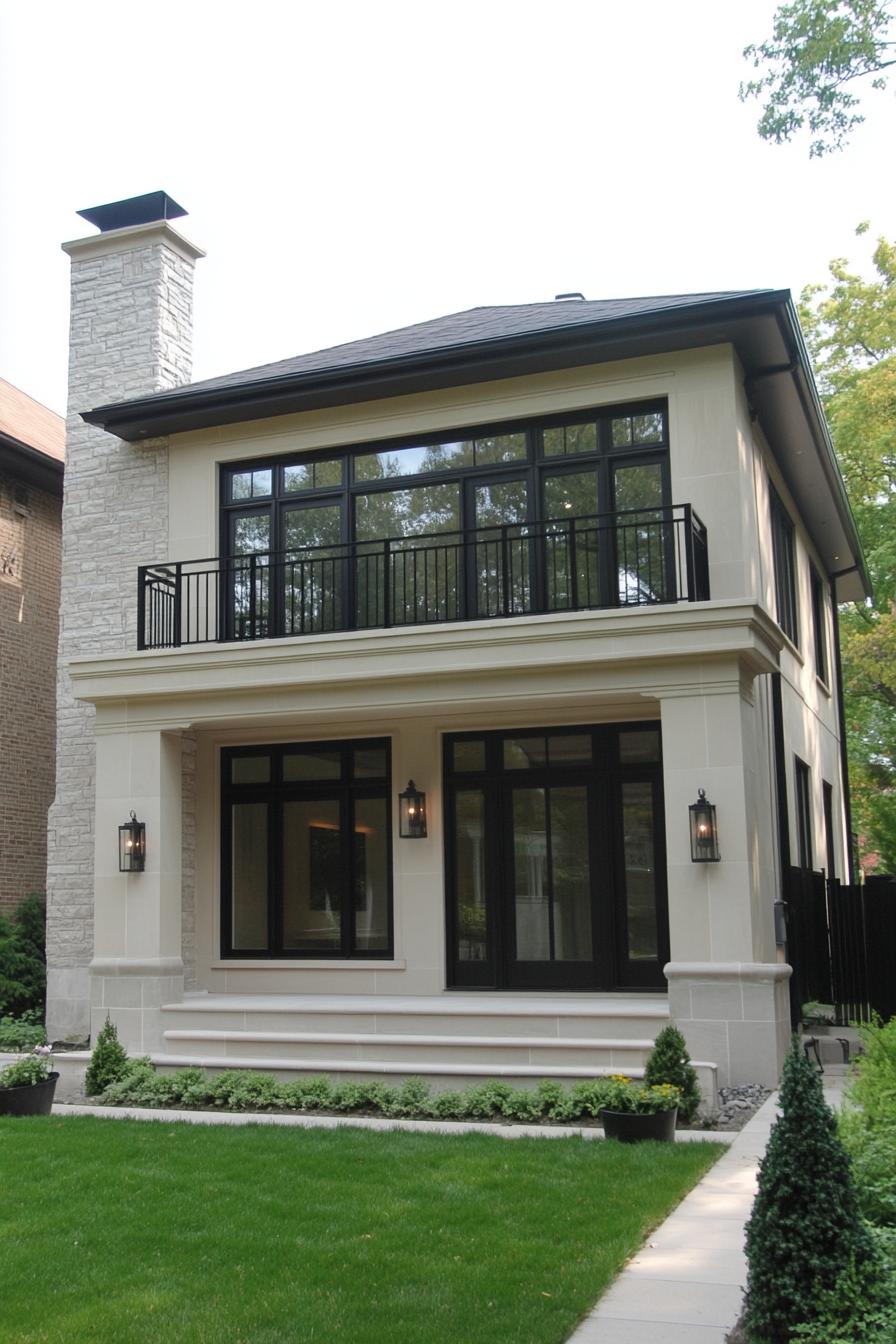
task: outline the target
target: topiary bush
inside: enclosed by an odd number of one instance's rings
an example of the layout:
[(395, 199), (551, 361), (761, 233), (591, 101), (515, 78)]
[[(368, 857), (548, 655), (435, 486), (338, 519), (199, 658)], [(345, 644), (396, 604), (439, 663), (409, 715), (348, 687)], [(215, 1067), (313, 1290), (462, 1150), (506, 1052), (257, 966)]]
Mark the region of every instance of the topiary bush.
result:
[(760, 1163), (758, 1190), (746, 1231), (748, 1274), (744, 1321), (749, 1337), (764, 1344), (789, 1344), (796, 1327), (819, 1322), (823, 1304), (839, 1283), (861, 1266), (862, 1290), (868, 1295), (882, 1279), (880, 1259), (871, 1235), (861, 1217), (848, 1155), (837, 1135), (834, 1115), (824, 1101), (820, 1078), (795, 1038), (785, 1062), (780, 1093), (781, 1114), (772, 1129), (765, 1156)]
[(674, 1025), (668, 1025), (660, 1031), (645, 1065), (644, 1082), (646, 1086), (669, 1084), (679, 1089), (681, 1096), (679, 1107), (679, 1120), (685, 1124), (691, 1123), (702, 1099), (697, 1074), (692, 1064), (683, 1035)]
[(44, 900), (39, 895), (30, 895), (20, 902), (11, 920), (0, 915), (0, 1016), (9, 1015), (18, 1018), (29, 1012), (36, 1012), (42, 1021), (44, 1015), (46, 986), (45, 933), (46, 910)]
[(127, 1072), (129, 1060), (126, 1051), (119, 1041), (116, 1027), (107, 1015), (106, 1021), (98, 1035), (85, 1076), (85, 1091), (88, 1096), (98, 1096), (114, 1083), (123, 1078)]

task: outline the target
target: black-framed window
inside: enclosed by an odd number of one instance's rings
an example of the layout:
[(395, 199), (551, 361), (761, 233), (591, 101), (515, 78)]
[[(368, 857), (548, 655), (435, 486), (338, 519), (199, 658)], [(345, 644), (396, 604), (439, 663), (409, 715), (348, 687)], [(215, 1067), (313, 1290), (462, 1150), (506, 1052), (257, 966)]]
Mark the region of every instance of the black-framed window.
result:
[(221, 951), (224, 957), (366, 958), (392, 956), (392, 846), (390, 792), (390, 750), (387, 738), (226, 748), (221, 753), (222, 851)]
[(810, 568), (810, 582), (813, 641), (816, 674), (822, 682), (828, 684), (827, 631), (827, 623), (823, 581), (813, 564)]
[(798, 629), (796, 575), (795, 532), (793, 523), (780, 497), (770, 484), (770, 503), (777, 620), (782, 629), (794, 644), (798, 644)]
[(796, 820), (797, 824), (797, 850), (799, 867), (810, 871), (813, 867), (813, 837), (812, 814), (811, 775), (809, 766), (797, 756), (795, 759)]

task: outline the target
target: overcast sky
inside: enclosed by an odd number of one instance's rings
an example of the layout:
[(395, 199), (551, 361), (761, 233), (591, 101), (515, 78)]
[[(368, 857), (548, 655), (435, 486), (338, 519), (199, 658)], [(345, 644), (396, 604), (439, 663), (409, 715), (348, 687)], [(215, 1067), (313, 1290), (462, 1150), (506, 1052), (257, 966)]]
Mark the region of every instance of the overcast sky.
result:
[(749, 74), (741, 48), (768, 35), (775, 4), (764, 0), (637, 0), (544, 0), (336, 3), (277, 0), (129, 3), (125, 0), (0, 0), (0, 375), (58, 411), (65, 411), (69, 264), (59, 243), (93, 232), (75, 210), (162, 188), (190, 212), (175, 225), (209, 254), (197, 267), (194, 376), (202, 379), (481, 304), (529, 302), (580, 289), (588, 298), (802, 285), (825, 277), (833, 255), (866, 263), (870, 244), (853, 236), (858, 222), (870, 219), (873, 234), (894, 233), (893, 137), (896, 103), (891, 92), (868, 95), (868, 120), (846, 152), (810, 162), (805, 145), (768, 147), (755, 134), (757, 108), (737, 101), (738, 82)]

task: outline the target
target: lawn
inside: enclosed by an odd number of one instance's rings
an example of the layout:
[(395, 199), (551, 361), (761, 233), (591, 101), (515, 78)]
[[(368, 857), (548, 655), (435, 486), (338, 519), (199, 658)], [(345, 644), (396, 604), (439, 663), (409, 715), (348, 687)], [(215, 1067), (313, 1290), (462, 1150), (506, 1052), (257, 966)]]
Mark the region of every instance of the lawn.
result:
[(560, 1344), (648, 1232), (666, 1215), (723, 1150), (710, 1143), (629, 1146), (581, 1139), (551, 1140), (266, 1127), (231, 1128), (72, 1117), (0, 1120), (0, 1338), (7, 1344), (158, 1344), (277, 1344), (338, 1339), (364, 1344)]

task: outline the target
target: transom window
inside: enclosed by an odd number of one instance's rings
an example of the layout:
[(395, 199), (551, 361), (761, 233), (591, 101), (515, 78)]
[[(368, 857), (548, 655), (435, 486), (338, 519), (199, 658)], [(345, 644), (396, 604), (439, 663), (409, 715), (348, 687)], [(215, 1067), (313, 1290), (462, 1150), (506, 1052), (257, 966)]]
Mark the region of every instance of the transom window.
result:
[(232, 748), (222, 751), (222, 956), (227, 957), (380, 957), (392, 955), (391, 836), (389, 789), (389, 743), (383, 739)]

